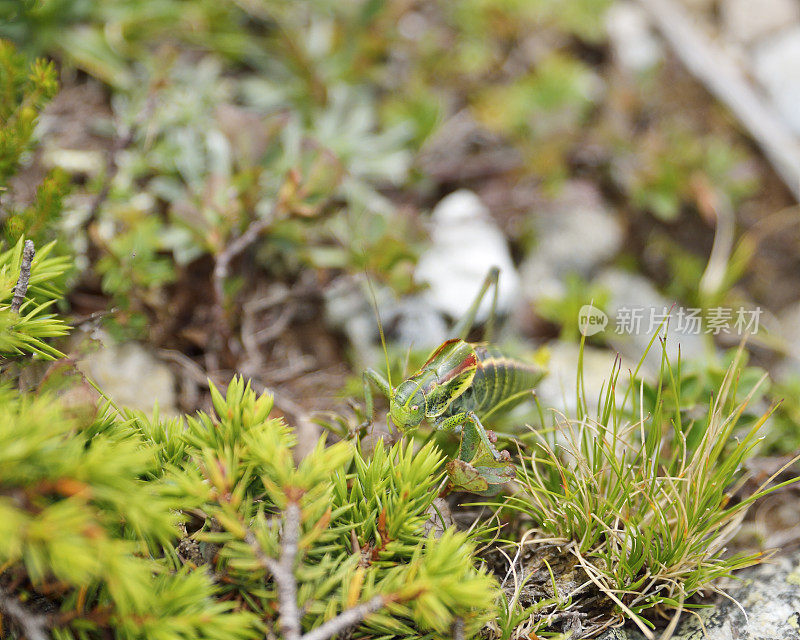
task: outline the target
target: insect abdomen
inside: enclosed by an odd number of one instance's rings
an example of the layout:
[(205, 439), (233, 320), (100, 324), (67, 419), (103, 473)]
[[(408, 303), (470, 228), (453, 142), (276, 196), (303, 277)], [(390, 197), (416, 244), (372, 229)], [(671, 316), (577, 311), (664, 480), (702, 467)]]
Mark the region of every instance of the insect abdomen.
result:
[(523, 362), (510, 357), (494, 347), (479, 345), (475, 347), (479, 365), (472, 383), (472, 409), (479, 415), (490, 412), (499, 405), (503, 404), (503, 409), (509, 409), (525, 399), (522, 395), (514, 401), (502, 404), (508, 399), (525, 391), (530, 390), (539, 382), (543, 374), (542, 370), (534, 365)]

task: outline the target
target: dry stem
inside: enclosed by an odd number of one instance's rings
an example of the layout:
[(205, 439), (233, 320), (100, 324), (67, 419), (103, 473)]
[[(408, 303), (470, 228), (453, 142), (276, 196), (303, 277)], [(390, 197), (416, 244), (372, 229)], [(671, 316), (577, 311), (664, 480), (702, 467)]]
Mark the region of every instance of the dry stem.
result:
[(19, 278), (14, 289), (14, 293), (11, 304), (11, 311), (18, 313), (27, 293), (29, 284), (32, 260), (35, 254), (35, 248), (32, 240), (26, 240), (24, 244)]
[(329, 621), (310, 631), (302, 636), (302, 640), (325, 640), (362, 621), (366, 616), (379, 610), (386, 604), (387, 600), (384, 596), (377, 595), (366, 602), (348, 609)]
[(213, 273), (215, 297), (220, 309), (224, 309), (224, 282), (228, 275), (231, 261), (257, 240), (259, 236), (271, 226), (273, 222), (274, 214), (252, 222), (241, 236), (232, 241), (222, 252), (217, 255)]
[(453, 633), (453, 640), (465, 640), (465, 635), (464, 620), (460, 617), (456, 617), (453, 623), (452, 629)]

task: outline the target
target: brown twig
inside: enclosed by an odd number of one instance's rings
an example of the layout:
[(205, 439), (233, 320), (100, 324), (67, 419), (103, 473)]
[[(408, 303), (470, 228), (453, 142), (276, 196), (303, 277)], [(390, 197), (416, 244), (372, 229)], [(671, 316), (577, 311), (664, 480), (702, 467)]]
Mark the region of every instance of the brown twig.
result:
[(795, 198), (800, 202), (800, 146), (795, 135), (767, 101), (757, 94), (736, 65), (732, 63), (724, 53), (716, 48), (710, 41), (694, 24), (683, 8), (670, 0), (637, 0), (647, 11), (659, 30), (688, 70), (720, 101), (729, 109), (760, 147)]
[[(175, 363), (183, 368), (188, 378), (201, 386), (206, 387), (210, 381), (216, 386), (222, 389), (223, 395), (229, 383), (218, 375), (206, 370), (200, 365), (189, 357), (178, 351), (170, 349), (159, 349), (158, 354), (161, 358)], [(260, 394), (267, 393), (272, 396), (275, 406), (287, 414), (291, 415), (298, 421), (304, 419), (310, 420), (309, 414), (302, 409), (299, 405), (272, 388), (265, 385), (257, 377), (252, 377), (250, 381), (254, 389)]]
[(30, 278), (31, 266), (35, 253), (35, 247), (32, 240), (26, 240), (24, 245), (19, 277), (14, 289), (14, 293), (11, 304), (11, 311), (18, 313), (27, 293)]
[(224, 286), (225, 281), (228, 276), (232, 260), (247, 249), (263, 233), (272, 225), (275, 215), (275, 207), (268, 216), (251, 222), (243, 234), (234, 240), (215, 257), (215, 264), (212, 276), (214, 300), (215, 304), (214, 310), (216, 319), (217, 331), (213, 333), (206, 356), (206, 364), (209, 369), (215, 369), (219, 367), (219, 353), (229, 354), (232, 329), (226, 309)]
[(4, 613), (10, 617), (22, 631), (26, 640), (49, 640), (49, 635), (46, 630), (48, 620), (45, 615), (36, 614), (29, 611), (15, 598), (0, 589), (0, 613)]
[(221, 252), (216, 257), (213, 274), (215, 295), (217, 304), (220, 309), (224, 309), (224, 281), (229, 276), (230, 262), (257, 240), (259, 236), (271, 226), (274, 220), (274, 211), (269, 216), (253, 221), (247, 228), (244, 233), (233, 241)]

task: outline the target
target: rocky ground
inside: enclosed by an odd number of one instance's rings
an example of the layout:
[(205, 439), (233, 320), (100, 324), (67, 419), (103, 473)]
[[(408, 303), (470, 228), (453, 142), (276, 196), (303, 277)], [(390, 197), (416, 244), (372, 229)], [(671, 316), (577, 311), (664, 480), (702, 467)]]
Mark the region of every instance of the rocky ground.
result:
[[(795, 640), (800, 637), (800, 558), (796, 555), (780, 557), (755, 569), (744, 571), (738, 576), (739, 582), (727, 588), (728, 597), (720, 598), (717, 605), (684, 615), (674, 632), (669, 637), (675, 640)], [(602, 640), (645, 640), (641, 632), (626, 628), (612, 630), (602, 636)]]

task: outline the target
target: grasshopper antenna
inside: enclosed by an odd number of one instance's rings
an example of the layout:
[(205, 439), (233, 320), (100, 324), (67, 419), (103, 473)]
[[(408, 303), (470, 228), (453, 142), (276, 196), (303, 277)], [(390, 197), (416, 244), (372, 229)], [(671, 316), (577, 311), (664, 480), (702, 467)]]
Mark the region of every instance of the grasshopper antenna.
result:
[(372, 304), (378, 326), (380, 338), (385, 360), (387, 379), (391, 388), (393, 388), (391, 377), (390, 365), (389, 360), (384, 331), (377, 303), (377, 300), (375, 292), (371, 279), (367, 270), (365, 268), (365, 275), (369, 290)]

